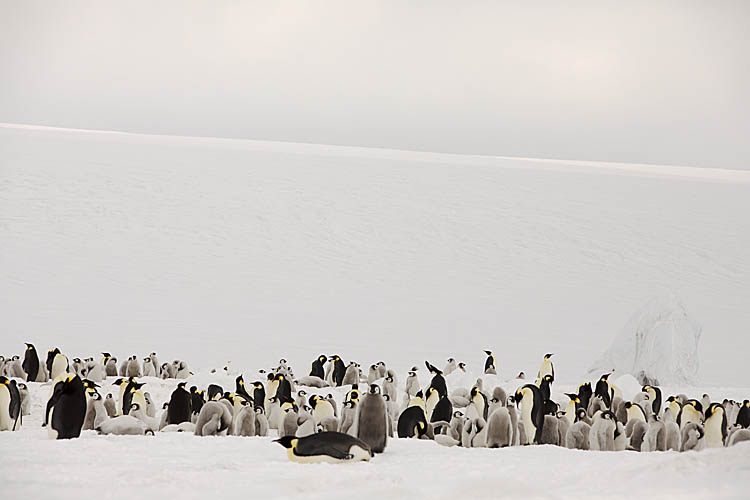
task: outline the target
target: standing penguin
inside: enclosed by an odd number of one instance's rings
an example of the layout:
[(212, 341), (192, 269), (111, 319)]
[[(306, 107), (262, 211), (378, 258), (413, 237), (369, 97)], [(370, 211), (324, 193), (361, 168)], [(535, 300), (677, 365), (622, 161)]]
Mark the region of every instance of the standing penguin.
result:
[(693, 423), (701, 424), (703, 421), (703, 408), (701, 403), (694, 399), (689, 399), (681, 408), (677, 418), (677, 423), (682, 431), (688, 423)]
[(497, 365), (496, 358), (493, 353), (489, 350), (483, 351), (488, 355), (485, 362), (484, 371), (485, 374), (497, 374)]
[(614, 395), (614, 391), (611, 387), (608, 381), (608, 377), (612, 374), (610, 372), (606, 374), (602, 375), (596, 385), (594, 393), (595, 395), (600, 397), (608, 409), (612, 407), (612, 399)]
[(594, 415), (593, 422), (589, 435), (590, 449), (597, 451), (615, 451), (615, 443), (614, 443), (616, 427), (616, 418), (613, 412), (608, 410), (598, 412)]
[(747, 429), (750, 425), (750, 400), (745, 399), (742, 404), (742, 405), (737, 414), (736, 420), (736, 424), (743, 428)]
[(357, 402), (350, 400), (344, 402), (341, 412), (341, 419), (339, 425), (338, 432), (347, 433), (351, 430), (354, 424), (357, 412), (356, 408)]
[(380, 393), (380, 387), (375, 384), (371, 384), (368, 391), (362, 400), (357, 406), (357, 412), (355, 417), (354, 428), (352, 434), (367, 444), (368, 444), (373, 453), (382, 453), (387, 445), (388, 431), (388, 415), (385, 401)]
[(55, 379), (63, 373), (68, 372), (69, 366), (68, 358), (59, 351), (58, 347), (48, 351), (46, 363), (47, 369), (51, 379)]
[[(169, 424), (178, 424), (191, 421), (192, 402), (190, 393), (185, 388), (186, 382), (180, 382), (177, 387), (172, 393), (167, 410), (168, 411), (167, 422)], [(214, 411), (211, 415), (218, 414), (218, 411)], [(207, 416), (207, 420), (211, 418)], [(215, 410), (219, 409), (217, 406)]]
[(21, 408), (22, 416), (26, 416), (30, 415), (30, 396), (27, 385), (23, 383), (18, 383), (17, 386), (19, 392), (21, 404)]
[(329, 401), (317, 395), (312, 395), (309, 399), (309, 403), (312, 408), (312, 414), (314, 418), (316, 424), (321, 422), (325, 418), (331, 416), (335, 416), (333, 407)]
[(470, 394), (470, 398), (471, 404), (474, 408), (476, 410), (477, 416), (481, 418), (486, 421), (488, 416), (488, 405), (487, 396), (475, 385), (471, 390)]
[(580, 406), (586, 409), (588, 408), (593, 393), (590, 381), (584, 383), (579, 385), (578, 390), (578, 394), (580, 401)]
[(517, 390), (514, 397), (517, 405), (521, 406), (521, 418), (526, 436), (526, 441), (520, 444), (540, 444), (544, 422), (543, 402), (541, 392), (537, 386), (533, 384), (527, 384)]
[(104, 407), (107, 413), (108, 417), (115, 417), (117, 414), (116, 404), (115, 403), (111, 393), (108, 393), (104, 401)]
[(26, 374), (26, 381), (35, 381), (44, 382), (45, 378), (40, 370), (40, 362), (38, 354), (33, 344), (26, 343), (27, 348), (25, 352), (24, 359), (22, 366), (23, 369)]
[(540, 380), (547, 375), (550, 375), (554, 381), (554, 368), (552, 363), (550, 359), (553, 355), (551, 352), (545, 355), (538, 373), (538, 379)]
[(492, 413), (489, 418), (487, 425), (487, 447), (492, 448), (498, 448), (510, 446), (512, 441), (512, 424), (510, 414), (507, 408), (503, 407), (497, 407)]
[(21, 399), (15, 380), (10, 380), (4, 376), (0, 376), (0, 431), (4, 431), (8, 430), (13, 431), (19, 430), (22, 422)]
[(718, 448), (723, 447), (727, 436), (727, 420), (724, 407), (719, 403), (710, 403), (705, 413), (705, 419), (704, 426), (706, 447), (711, 448)]
[(447, 358), (447, 363), (443, 371), (444, 375), (450, 375), (450, 374), (457, 369), (456, 360), (453, 358)]
[(310, 376), (317, 377), (321, 379), (325, 379), (324, 366), (328, 358), (324, 355), (320, 355), (317, 359), (313, 361), (311, 365)]
[(660, 388), (656, 386), (644, 385), (641, 390), (647, 394), (652, 404), (651, 409), (654, 414), (660, 415), (662, 403), (662, 393)]
[(406, 392), (409, 397), (413, 397), (420, 390), (419, 381), (416, 370), (413, 369), (408, 372), (408, 375), (406, 381)]
[(101, 397), (101, 395), (96, 391), (87, 402), (87, 408), (82, 429), (83, 430), (93, 430), (99, 428), (102, 423), (109, 418)]
[(358, 383), (359, 379), (359, 367), (357, 363), (352, 360), (349, 365), (346, 369), (341, 385), (350, 385)]
[(590, 433), (591, 427), (590, 423), (585, 420), (588, 418), (585, 408), (581, 408), (576, 411), (576, 420), (568, 429), (566, 436), (566, 440), (565, 444), (568, 449), (575, 449), (586, 450), (590, 449)]
[(83, 424), (86, 412), (86, 398), (82, 381), (78, 376), (70, 374), (60, 376), (54, 386), (52, 395), (47, 404), (46, 413), (49, 437), (53, 439), (67, 439), (79, 437)]
[(429, 372), (433, 374), (433, 377), (430, 383), (429, 387), (435, 389), (441, 397), (448, 395), (446, 383), (441, 370), (432, 365), (427, 361), (424, 362)]
[(347, 369), (342, 359), (337, 355), (333, 355), (330, 359), (332, 366), (332, 386), (337, 387), (343, 385), (343, 381), (345, 373)]
[(704, 437), (705, 435), (703, 427), (700, 423), (692, 422), (688, 422), (681, 430), (681, 451), (689, 451), (693, 450), (697, 451), (705, 449), (706, 445)]

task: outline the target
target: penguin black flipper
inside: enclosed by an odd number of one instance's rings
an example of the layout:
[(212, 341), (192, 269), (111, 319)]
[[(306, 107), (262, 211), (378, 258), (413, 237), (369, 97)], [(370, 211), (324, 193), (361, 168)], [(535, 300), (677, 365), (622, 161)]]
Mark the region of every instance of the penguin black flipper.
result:
[(64, 384), (63, 382), (58, 382), (54, 386), (52, 395), (48, 401), (46, 406), (44, 422), (43, 426), (48, 425), (48, 421), (50, 412), (62, 395)]
[(355, 445), (367, 451), (372, 455), (369, 445), (359, 439), (344, 433), (334, 432), (322, 432), (299, 439), (294, 449), (295, 453), (299, 456), (315, 456), (326, 455), (341, 460), (345, 460), (351, 458), (350, 448)]
[(9, 408), (9, 416), (14, 422), (12, 430), (15, 431), (18, 427), (19, 421), (20, 423), (22, 417), (21, 406), (21, 400), (19, 391), (15, 380), (10, 380), (8, 388), (10, 393), (11, 398)]
[(431, 364), (427, 361), (425, 361), (425, 364), (429, 372), (435, 375), (442, 375), (443, 372), (433, 365)]

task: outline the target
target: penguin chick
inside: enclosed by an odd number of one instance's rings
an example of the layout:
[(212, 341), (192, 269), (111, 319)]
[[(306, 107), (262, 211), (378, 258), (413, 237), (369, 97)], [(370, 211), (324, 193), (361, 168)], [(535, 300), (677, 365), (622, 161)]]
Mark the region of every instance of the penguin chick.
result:
[(704, 430), (701, 424), (694, 422), (689, 422), (681, 429), (681, 452), (694, 450), (699, 451), (705, 448)]
[(317, 432), (337, 432), (338, 427), (339, 423), (338, 419), (334, 416), (327, 416), (320, 421), (317, 426)]
[(455, 371), (457, 366), (456, 364), (456, 360), (453, 358), (447, 358), (447, 363), (443, 371), (444, 375), (449, 375), (454, 371)]
[(498, 448), (510, 446), (512, 437), (512, 427), (511, 418), (507, 408), (503, 407), (498, 407), (490, 415), (487, 425), (487, 430), (486, 445), (490, 448)]
[(593, 423), (589, 435), (590, 449), (597, 451), (614, 451), (615, 447), (614, 440), (614, 435), (616, 428), (616, 419), (614, 413), (609, 410), (599, 411), (593, 416)]
[(666, 432), (664, 424), (653, 415), (650, 416), (648, 423), (648, 429), (645, 433), (641, 447), (641, 451), (647, 452), (656, 451), (666, 451)]
[(388, 416), (386, 404), (381, 394), (380, 387), (375, 384), (371, 384), (369, 390), (357, 407), (353, 431), (354, 435), (364, 442), (368, 444), (373, 453), (382, 453), (387, 445), (388, 431)]
[(629, 419), (626, 426), (626, 435), (629, 440), (629, 449), (641, 452), (641, 446), (645, 435), (648, 429), (648, 425), (645, 420), (637, 419)]
[(541, 437), (540, 444), (560, 445), (559, 423), (556, 415), (546, 414), (548, 415), (544, 415), (544, 423)]
[(406, 392), (409, 397), (413, 397), (420, 389), (420, 387), (417, 372), (414, 370), (409, 371), (406, 382)]
[(681, 445), (681, 437), (679, 427), (671, 414), (672, 410), (670, 407), (667, 407), (662, 418), (665, 427), (666, 441), (666, 450), (680, 451)]
[(117, 413), (116, 406), (114, 399), (111, 393), (108, 393), (104, 401), (104, 406), (109, 418), (116, 416)]
[[(256, 416), (255, 408), (251, 403), (243, 406), (237, 415), (233, 435), (244, 437), (256, 436), (256, 426), (255, 422)], [(296, 413), (291, 413), (296, 418)], [(296, 421), (295, 423), (295, 429), (296, 427)]]
[(579, 420), (571, 425), (568, 430), (566, 436), (566, 447), (570, 449), (589, 450), (590, 446), (589, 438), (591, 427), (585, 420)]
[(352, 401), (346, 401), (342, 408), (342, 413), (340, 422), (338, 432), (344, 433), (348, 433), (354, 424), (356, 412), (355, 403)]
[(202, 408), (195, 426), (195, 436), (212, 436), (225, 434), (232, 422), (232, 414), (230, 409), (230, 405), (215, 401), (208, 401)]

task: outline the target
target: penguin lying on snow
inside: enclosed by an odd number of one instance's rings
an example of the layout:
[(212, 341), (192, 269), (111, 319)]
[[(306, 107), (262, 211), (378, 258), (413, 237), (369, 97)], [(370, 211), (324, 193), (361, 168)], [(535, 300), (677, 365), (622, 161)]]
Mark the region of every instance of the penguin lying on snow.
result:
[(287, 456), (292, 461), (300, 463), (340, 463), (362, 461), (369, 461), (373, 454), (369, 446), (359, 439), (344, 433), (334, 432), (323, 432), (300, 438), (288, 436), (273, 440), (287, 449)]

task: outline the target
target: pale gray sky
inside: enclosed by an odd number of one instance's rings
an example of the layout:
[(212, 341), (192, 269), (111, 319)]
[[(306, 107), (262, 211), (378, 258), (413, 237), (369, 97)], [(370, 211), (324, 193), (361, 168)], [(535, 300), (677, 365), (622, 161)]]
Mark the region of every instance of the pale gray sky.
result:
[(166, 134), (232, 137), (480, 154), (654, 163), (750, 169), (750, 44), (747, 32), (750, 10), (749, 1), (536, 2), (344, 1), (277, 2), (133, 1), (128, 2), (0, 0), (0, 121), (56, 126)]

